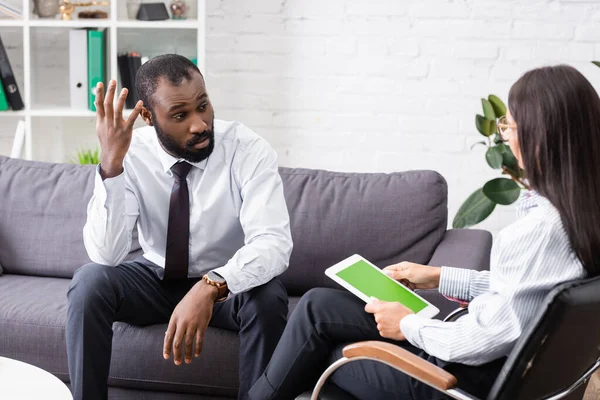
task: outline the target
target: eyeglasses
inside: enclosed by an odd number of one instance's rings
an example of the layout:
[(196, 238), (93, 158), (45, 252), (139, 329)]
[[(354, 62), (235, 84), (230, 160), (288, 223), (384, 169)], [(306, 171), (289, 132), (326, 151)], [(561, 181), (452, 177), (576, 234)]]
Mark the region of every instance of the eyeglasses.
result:
[(498, 132), (500, 136), (503, 141), (508, 142), (509, 140), (510, 135), (509, 134), (511, 129), (515, 129), (518, 127), (514, 124), (510, 124), (506, 116), (501, 116), (497, 121), (497, 126)]

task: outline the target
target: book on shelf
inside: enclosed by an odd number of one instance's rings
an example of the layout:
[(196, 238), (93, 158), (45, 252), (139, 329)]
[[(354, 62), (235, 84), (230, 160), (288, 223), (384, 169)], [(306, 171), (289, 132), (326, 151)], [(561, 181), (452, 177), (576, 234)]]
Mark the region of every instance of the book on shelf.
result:
[(0, 35), (0, 77), (6, 98), (7, 98), (8, 102), (13, 110), (20, 110), (24, 108), (24, 106), (12, 68), (4, 45)]
[(4, 16), (7, 16), (16, 19), (21, 19), (22, 17), (22, 11), (10, 5), (5, 2), (0, 1), (0, 18)]
[(4, 91), (1, 78), (0, 79), (0, 111), (5, 111), (9, 109), (9, 106), (8, 101), (4, 92)]
[(87, 54), (88, 60), (88, 109), (95, 112), (96, 108), (94, 103), (96, 94), (96, 85), (100, 82), (105, 82), (106, 72), (106, 30), (104, 27), (99, 29), (87, 29), (88, 38), (87, 42), (88, 48)]
[(128, 94), (125, 105), (127, 109), (133, 109), (139, 100), (139, 96), (136, 89), (135, 82), (135, 78), (138, 71), (142, 64), (142, 58), (140, 54), (136, 52), (130, 52), (126, 53), (118, 54), (118, 65), (122, 88), (128, 88)]
[(15, 135), (11, 152), (11, 158), (20, 158), (22, 153), (23, 147), (25, 140), (25, 120), (19, 120), (17, 124), (17, 129), (16, 127)]

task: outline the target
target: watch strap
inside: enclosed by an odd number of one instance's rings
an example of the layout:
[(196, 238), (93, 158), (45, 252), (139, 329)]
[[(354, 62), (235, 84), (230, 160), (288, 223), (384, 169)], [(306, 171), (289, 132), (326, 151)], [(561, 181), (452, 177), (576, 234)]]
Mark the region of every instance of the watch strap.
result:
[(229, 290), (227, 286), (226, 282), (222, 283), (211, 280), (208, 276), (208, 274), (205, 274), (202, 279), (206, 282), (204, 283), (214, 286), (218, 289), (218, 293), (215, 302), (221, 302), (226, 300), (228, 296)]

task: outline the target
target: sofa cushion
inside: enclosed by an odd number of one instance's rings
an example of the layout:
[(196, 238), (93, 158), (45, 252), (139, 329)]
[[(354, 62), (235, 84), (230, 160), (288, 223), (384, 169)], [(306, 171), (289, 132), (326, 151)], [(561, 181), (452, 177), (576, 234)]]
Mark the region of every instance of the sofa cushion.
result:
[[(363, 255), (380, 267), (404, 260), (420, 263), (427, 263), (447, 228), (447, 186), (442, 176), (432, 171), (412, 171), (386, 174), (382, 173), (345, 173), (280, 167), (289, 213), (294, 244), (289, 270), (281, 277), (290, 295), (300, 295), (312, 287), (321, 286), (338, 287), (335, 283), (324, 276), (323, 271), (333, 264), (355, 253)], [(83, 243), (82, 232), (86, 217), (87, 204), (92, 195), (94, 166), (87, 165), (46, 163), (0, 157), (0, 192), (3, 196), (0, 212), (0, 261), (6, 273), (70, 278), (76, 269), (89, 262)], [(134, 229), (134, 241), (129, 259), (140, 253)]]
[(0, 262), (7, 273), (29, 274), (42, 276), (71, 277), (74, 270), (89, 261), (83, 245), (82, 232), (86, 216), (87, 199), (91, 197), (93, 186), (93, 167), (68, 164), (53, 164), (0, 157), (0, 193), (2, 193), (2, 207), (0, 207), (0, 235), (2, 243), (0, 247)]
[(291, 227), (294, 244), (289, 267), (282, 279), (290, 295), (301, 295), (312, 287), (323, 286), (340, 288), (337, 284), (325, 276), (323, 270), (356, 252), (381, 267), (405, 260), (424, 264), (428, 262), (447, 228), (447, 185), (443, 177), (434, 171), (413, 171), (394, 173), (342, 173), (317, 170), (280, 168), (286, 199), (291, 216)]
[[(2, 193), (2, 205), (0, 209), (0, 262), (6, 273), (53, 277), (71, 278), (75, 270), (90, 261), (83, 244), (83, 230), (87, 215), (87, 204), (93, 193), (95, 166), (74, 164), (59, 164), (22, 160), (0, 156), (0, 193)], [(133, 258), (140, 252), (135, 229), (131, 255), (127, 259)]]
[[(220, 329), (211, 328), (207, 331), (202, 355), (188, 365), (175, 366), (172, 361), (162, 359), (162, 346), (166, 324), (141, 327), (118, 322), (113, 325), (114, 333), (109, 385), (127, 388), (156, 390), (168, 392), (172, 391), (235, 397), (239, 383), (238, 378), (239, 341), (237, 333)], [(30, 363), (49, 371), (65, 381), (69, 381), (65, 337), (67, 302), (66, 295), (70, 279), (35, 277), (5, 274), (0, 281), (0, 355)], [(291, 298), (290, 312), (297, 302), (298, 298)]]

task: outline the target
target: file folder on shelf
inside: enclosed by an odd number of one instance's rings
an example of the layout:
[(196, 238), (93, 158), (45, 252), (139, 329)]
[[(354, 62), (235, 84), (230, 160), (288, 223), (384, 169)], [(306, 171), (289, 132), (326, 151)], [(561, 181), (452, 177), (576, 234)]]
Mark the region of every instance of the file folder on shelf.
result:
[(105, 45), (106, 29), (91, 29), (87, 31), (88, 57), (88, 108), (92, 111), (96, 112), (96, 108), (94, 104), (96, 93), (96, 85), (100, 82), (105, 83), (106, 69)]
[(0, 39), (0, 77), (2, 80), (3, 88), (8, 101), (13, 110), (20, 110), (24, 108), (24, 105), (16, 81), (7, 53), (1, 38)]
[(88, 109), (89, 100), (88, 97), (88, 33), (86, 29), (72, 29), (69, 33), (69, 78), (70, 100), (71, 107), (75, 109)]

